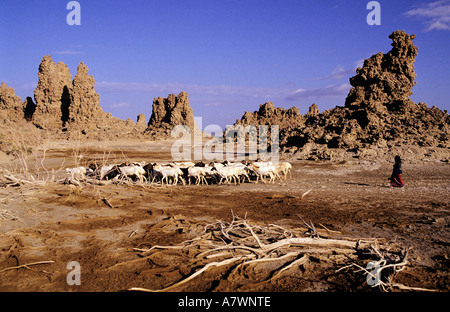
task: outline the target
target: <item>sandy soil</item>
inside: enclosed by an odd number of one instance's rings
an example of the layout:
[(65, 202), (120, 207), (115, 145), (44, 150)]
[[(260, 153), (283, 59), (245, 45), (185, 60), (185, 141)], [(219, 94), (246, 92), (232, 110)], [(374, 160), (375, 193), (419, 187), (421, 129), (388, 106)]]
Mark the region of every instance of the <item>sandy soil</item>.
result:
[[(239, 185), (161, 186), (143, 187), (139, 185), (88, 185), (80, 187), (55, 183), (0, 188), (0, 211), (9, 211), (0, 220), (0, 291), (69, 291), (120, 291), (135, 287), (159, 289), (186, 277), (199, 267), (189, 267), (189, 252), (171, 251), (148, 257), (140, 257), (133, 248), (175, 244), (200, 235), (207, 225), (218, 220), (231, 221), (231, 211), (257, 225), (277, 224), (293, 228), (301, 226), (298, 214), (318, 228), (336, 231), (328, 236), (335, 238), (377, 238), (381, 241), (411, 248), (407, 267), (395, 276), (395, 282), (410, 286), (446, 291), (450, 290), (449, 267), (450, 234), (449, 229), (450, 167), (448, 163), (436, 162), (403, 165), (405, 188), (395, 189), (387, 186), (393, 164), (381, 163), (349, 162), (339, 163), (290, 160), (293, 165), (292, 177), (269, 185), (247, 183)], [(273, 281), (260, 283), (265, 277), (264, 267), (251, 271), (231, 272), (225, 267), (214, 269), (182, 287), (178, 291), (379, 291), (367, 285), (364, 275), (351, 269), (335, 272), (345, 264), (331, 254), (326, 261), (323, 257), (310, 257), (308, 263)], [(93, 158), (106, 160), (121, 159), (160, 161), (170, 159), (170, 143), (122, 142), (113, 144), (89, 143), (82, 148), (83, 161)], [(58, 169), (65, 158), (65, 167), (73, 165), (73, 145), (55, 143), (48, 152), (46, 160), (47, 167)], [(69, 286), (66, 277), (71, 272), (66, 264), (76, 260), (81, 266), (81, 285)], [(50, 263), (12, 269), (8, 268), (41, 261), (55, 261)], [(113, 208), (104, 203), (106, 197)], [(301, 195), (311, 190), (302, 200)]]

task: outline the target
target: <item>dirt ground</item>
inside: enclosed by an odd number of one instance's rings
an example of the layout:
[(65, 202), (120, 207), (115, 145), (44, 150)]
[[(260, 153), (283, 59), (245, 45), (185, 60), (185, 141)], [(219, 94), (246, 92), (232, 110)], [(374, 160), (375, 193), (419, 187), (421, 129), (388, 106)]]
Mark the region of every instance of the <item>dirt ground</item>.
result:
[[(269, 184), (161, 186), (121, 185), (85, 185), (81, 187), (58, 183), (0, 188), (0, 263), (0, 291), (7, 292), (85, 292), (116, 292), (136, 287), (159, 289), (185, 278), (200, 267), (188, 265), (190, 252), (169, 251), (156, 256), (142, 257), (132, 248), (142, 248), (157, 245), (173, 245), (202, 234), (206, 225), (221, 220), (231, 222), (232, 212), (247, 219), (249, 223), (258, 225), (277, 224), (289, 228), (298, 228), (301, 224), (298, 215), (318, 228), (331, 230), (329, 237), (358, 239), (373, 238), (410, 249), (407, 267), (395, 276), (395, 282), (408, 286), (444, 291), (450, 291), (449, 264), (450, 238), (449, 226), (450, 218), (450, 164), (442, 162), (403, 164), (405, 188), (397, 189), (388, 186), (392, 163), (350, 162), (334, 163), (288, 159), (293, 165), (292, 177)], [(322, 257), (310, 257), (308, 263), (271, 282), (260, 283), (265, 277), (264, 266), (252, 271), (232, 272), (226, 266), (211, 270), (176, 291), (274, 291), (286, 292), (309, 291), (381, 291), (378, 287), (368, 287), (365, 275), (353, 268), (336, 271), (348, 263), (330, 253), (327, 261)], [(126, 158), (137, 161), (161, 161), (170, 159), (169, 144), (147, 142), (135, 144), (125, 143), (114, 145), (89, 144), (82, 152), (84, 159), (93, 158), (101, 159)], [(46, 163), (49, 168), (58, 169), (65, 158), (65, 167), (71, 167), (73, 148), (63, 144), (55, 144), (47, 153)], [(69, 285), (66, 279), (72, 268), (67, 266), (70, 261), (79, 262), (81, 270), (81, 285)], [(26, 267), (14, 267), (42, 261), (53, 261)], [(302, 194), (310, 190), (302, 200)], [(105, 197), (112, 208), (104, 202)]]

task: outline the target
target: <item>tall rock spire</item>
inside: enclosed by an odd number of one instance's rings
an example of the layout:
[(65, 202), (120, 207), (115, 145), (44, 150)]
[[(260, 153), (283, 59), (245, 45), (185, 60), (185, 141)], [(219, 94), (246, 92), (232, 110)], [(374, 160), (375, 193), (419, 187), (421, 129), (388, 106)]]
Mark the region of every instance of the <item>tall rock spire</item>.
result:
[(69, 125), (94, 124), (103, 121), (106, 115), (100, 106), (100, 95), (95, 90), (95, 80), (93, 76), (89, 75), (89, 69), (82, 61), (77, 68), (77, 73), (73, 81), (71, 96), (71, 104), (69, 108)]
[(169, 136), (173, 128), (178, 125), (184, 125), (188, 127), (192, 134), (197, 125), (195, 124), (193, 111), (189, 103), (188, 93), (183, 91), (177, 96), (174, 94), (169, 94), (167, 98), (158, 97), (153, 100), (152, 114), (146, 131), (157, 136)]
[(389, 37), (392, 41), (392, 48), (388, 53), (384, 54), (380, 52), (365, 60), (363, 67), (357, 69), (357, 73), (354, 77), (350, 78), (350, 83), (352, 87), (346, 99), (345, 106), (351, 109), (367, 108), (378, 111), (383, 110), (395, 111), (396, 110), (404, 110), (406, 106), (413, 103), (409, 98), (412, 93), (412, 89), (415, 84), (416, 75), (414, 71), (414, 65), (415, 59), (418, 53), (418, 49), (413, 42), (415, 35), (410, 35), (402, 31), (396, 30)]
[(38, 75), (39, 79), (37, 87), (34, 92), (34, 96), (36, 105), (36, 110), (33, 116), (33, 122), (39, 127), (45, 129), (50, 129), (61, 128), (64, 123), (68, 120), (68, 110), (71, 101), (70, 96), (72, 85), (72, 79), (69, 68), (64, 63), (60, 62), (57, 64), (54, 63), (50, 55), (45, 55), (40, 63)]

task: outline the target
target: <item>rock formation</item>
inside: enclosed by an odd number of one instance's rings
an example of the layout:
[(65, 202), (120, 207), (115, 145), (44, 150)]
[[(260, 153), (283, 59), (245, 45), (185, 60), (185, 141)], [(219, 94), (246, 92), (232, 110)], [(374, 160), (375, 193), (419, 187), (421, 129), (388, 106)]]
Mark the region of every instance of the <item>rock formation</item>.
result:
[(107, 136), (119, 136), (129, 132), (134, 125), (131, 126), (124, 121), (113, 117), (109, 114), (105, 113), (100, 106), (100, 96), (95, 90), (95, 80), (93, 76), (89, 75), (89, 68), (82, 62), (80, 63), (73, 81), (68, 67), (62, 62), (55, 64), (49, 54), (43, 57), (39, 68), (38, 77), (39, 79), (37, 87), (34, 92), (36, 105), (32, 102), (31, 98), (27, 98), (25, 112), (24, 112), (26, 119), (32, 121), (37, 127), (57, 133), (65, 131), (72, 135), (76, 132), (80, 132), (84, 135), (94, 136), (99, 135), (103, 136), (107, 132), (111, 132)]
[[(316, 159), (324, 158), (328, 160), (336, 149), (341, 149), (359, 154), (365, 149), (388, 148), (395, 146), (402, 146), (415, 145), (425, 147), (433, 147), (450, 148), (450, 118), (446, 111), (442, 111), (435, 107), (430, 108), (424, 103), (415, 104), (409, 97), (412, 93), (412, 88), (415, 84), (414, 62), (418, 52), (417, 48), (413, 43), (414, 35), (409, 35), (402, 31), (395, 31), (389, 37), (393, 41), (391, 50), (387, 54), (377, 53), (365, 61), (363, 67), (357, 69), (357, 75), (349, 79), (352, 86), (345, 102), (345, 107), (337, 107), (319, 114), (316, 108), (310, 108), (305, 124), (291, 132), (281, 133), (283, 150), (301, 154), (305, 157), (310, 157), (311, 151), (316, 152)], [(320, 155), (317, 154), (317, 150), (325, 151)]]
[[(401, 31), (395, 31), (389, 37), (392, 41), (392, 49), (385, 54), (380, 52), (365, 60), (363, 67), (356, 69), (356, 75), (350, 78), (351, 87), (344, 105), (320, 112), (316, 104), (312, 104), (304, 117), (295, 106), (289, 109), (277, 107), (270, 102), (260, 105), (259, 110), (245, 113), (234, 125), (238, 127), (248, 125), (279, 125), (281, 151), (301, 159), (335, 159), (343, 153), (355, 158), (379, 158), (380, 154), (397, 147), (412, 150), (416, 148), (450, 151), (450, 118), (447, 112), (423, 103), (414, 103), (410, 98), (415, 81), (414, 62), (419, 50), (413, 43), (415, 36)], [(62, 63), (55, 64), (50, 55), (43, 57), (38, 73), (39, 81), (34, 93), (35, 103), (30, 96), (23, 103), (13, 90), (4, 84), (0, 84), (0, 119), (2, 124), (12, 121), (27, 121), (41, 129), (69, 138), (75, 133), (79, 139), (79, 132), (88, 138), (109, 139), (128, 137), (161, 139), (170, 138), (172, 129), (178, 125), (186, 125), (193, 132), (197, 127), (187, 93), (169, 94), (167, 98), (158, 97), (153, 100), (152, 115), (147, 125), (144, 114), (139, 114), (136, 123), (130, 119), (124, 121), (104, 112), (100, 106), (100, 96), (95, 90), (95, 79), (90, 75), (87, 66), (81, 61), (73, 81), (68, 67)], [(21, 124), (16, 128), (23, 128)]]
[(40, 63), (38, 75), (39, 79), (37, 87), (35, 90), (34, 95), (36, 106), (36, 110), (33, 115), (33, 123), (40, 128), (45, 129), (60, 129), (69, 117), (69, 108), (71, 101), (72, 77), (69, 69), (64, 63), (60, 62), (57, 64), (54, 63), (50, 55), (45, 55)]
[(158, 97), (153, 100), (152, 114), (147, 127), (146, 132), (153, 136), (162, 137), (169, 137), (173, 128), (178, 125), (184, 125), (188, 127), (192, 134), (197, 125), (195, 124), (193, 111), (189, 103), (188, 93), (183, 91), (177, 96), (174, 94), (169, 94), (167, 98)]
[(146, 130), (147, 126), (147, 124), (145, 115), (141, 113), (137, 117), (137, 121), (135, 127), (138, 132), (142, 132)]
[(298, 107), (293, 107), (287, 110), (283, 108), (279, 107), (275, 107), (274, 103), (270, 102), (266, 102), (265, 104), (261, 104), (258, 111), (250, 112), (245, 112), (241, 119), (236, 121), (236, 125), (269, 125), (267, 126), (275, 125), (279, 125), (280, 129), (289, 129), (298, 127), (304, 123), (305, 118), (299, 112)]
[(317, 104), (313, 103), (309, 108), (308, 113), (305, 115), (306, 119), (313, 118), (319, 115), (320, 112), (318, 108)]
[(354, 77), (350, 78), (350, 83), (353, 87), (349, 93), (344, 106), (353, 109), (366, 108), (370, 110), (375, 110), (382, 111), (386, 109), (390, 111), (402, 110), (414, 103), (408, 98), (412, 93), (412, 89), (415, 84), (416, 75), (414, 71), (414, 65), (415, 59), (418, 53), (418, 49), (413, 43), (414, 35), (410, 35), (402, 31), (395, 31), (388, 37), (393, 40), (391, 51), (386, 54), (380, 52), (365, 60), (363, 68), (357, 68), (357, 73)]
[(139, 114), (136, 123), (130, 119), (122, 120), (104, 112), (100, 105), (100, 96), (95, 89), (95, 78), (89, 74), (89, 68), (82, 62), (78, 66), (76, 75), (73, 80), (68, 67), (62, 62), (55, 64), (50, 55), (45, 55), (40, 63), (38, 75), (39, 80), (34, 93), (35, 104), (30, 96), (22, 103), (20, 97), (16, 96), (14, 90), (3, 83), (0, 87), (0, 120), (4, 122), (9, 121), (29, 121), (38, 128), (58, 135), (79, 138), (80, 133), (88, 138), (111, 139), (122, 137), (142, 137), (149, 134), (154, 138), (161, 139), (169, 137), (174, 126), (179, 125), (185, 125), (193, 131), (196, 127), (192, 109), (189, 104), (188, 93), (182, 91), (178, 96), (171, 94), (166, 98), (159, 97), (154, 99), (152, 115), (147, 125), (145, 115)]
[(409, 97), (415, 84), (414, 62), (419, 49), (412, 43), (415, 36), (401, 31), (395, 31), (389, 37), (392, 41), (392, 49), (386, 54), (381, 52), (364, 61), (364, 67), (356, 69), (356, 75), (350, 78), (351, 88), (346, 99), (344, 107), (338, 106), (320, 113), (316, 104), (312, 104), (305, 116), (300, 115), (295, 107), (288, 110), (277, 108), (270, 102), (260, 106), (259, 111), (252, 113), (247, 112), (235, 125), (280, 124), (280, 142), (281, 150), (289, 154), (295, 154), (298, 158), (311, 159), (332, 159), (342, 152), (353, 157), (362, 158), (369, 154), (376, 158), (374, 150), (386, 151), (395, 146), (405, 146), (432, 147), (450, 149), (450, 118), (447, 112), (434, 107), (430, 108), (424, 103), (415, 104)]
[(19, 96), (16, 95), (14, 89), (8, 86), (3, 82), (0, 86), (0, 121), (7, 122), (20, 120), (24, 118), (25, 114), (25, 108)]
[(70, 125), (84, 126), (91, 124), (102, 125), (106, 119), (106, 114), (100, 106), (100, 95), (95, 90), (95, 81), (94, 77), (88, 74), (89, 71), (87, 66), (82, 61), (78, 67), (76, 76), (73, 80), (70, 96), (70, 105), (68, 111), (69, 114), (67, 120)]

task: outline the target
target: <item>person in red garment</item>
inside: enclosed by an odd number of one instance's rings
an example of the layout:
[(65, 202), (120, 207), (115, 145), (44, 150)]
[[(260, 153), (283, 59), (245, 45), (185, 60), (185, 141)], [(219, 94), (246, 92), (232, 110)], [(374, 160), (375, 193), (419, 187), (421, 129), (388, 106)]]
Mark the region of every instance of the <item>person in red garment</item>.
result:
[(390, 182), (392, 187), (404, 187), (405, 185), (401, 178), (402, 171), (401, 168), (401, 160), (400, 156), (395, 156), (395, 163), (394, 165), (392, 174), (390, 178)]

